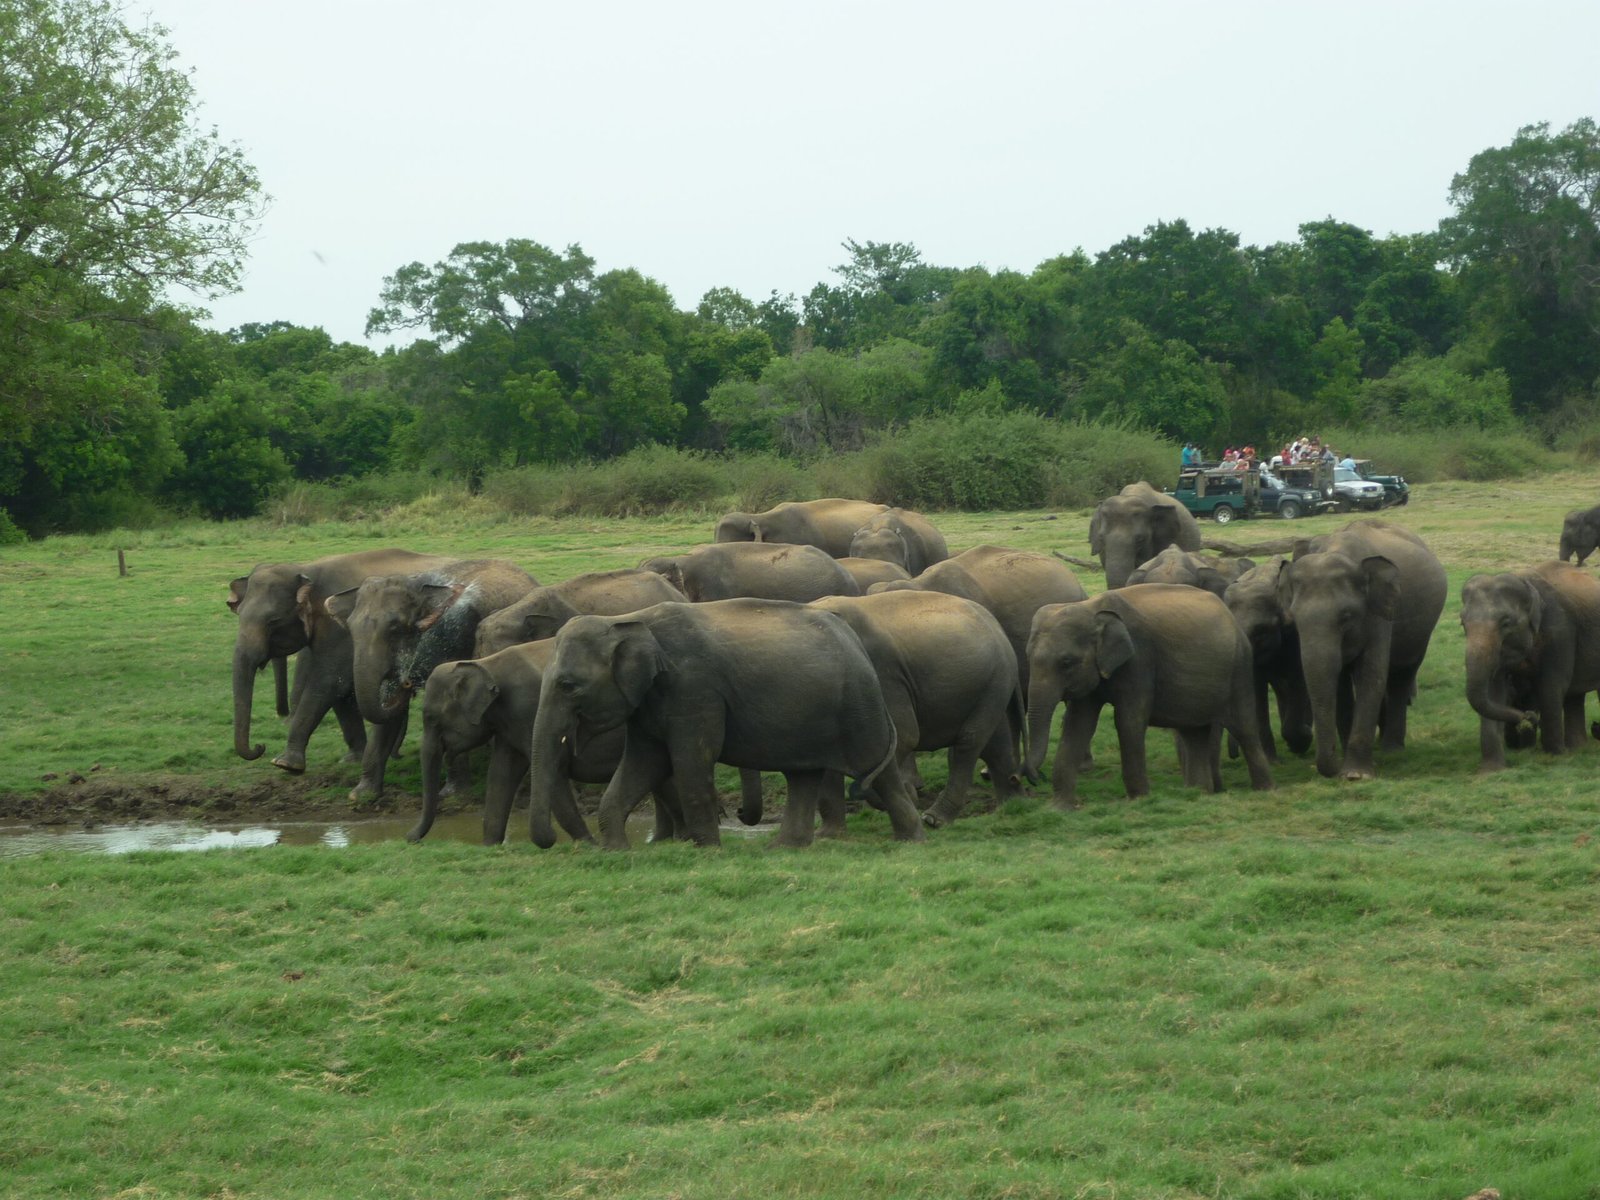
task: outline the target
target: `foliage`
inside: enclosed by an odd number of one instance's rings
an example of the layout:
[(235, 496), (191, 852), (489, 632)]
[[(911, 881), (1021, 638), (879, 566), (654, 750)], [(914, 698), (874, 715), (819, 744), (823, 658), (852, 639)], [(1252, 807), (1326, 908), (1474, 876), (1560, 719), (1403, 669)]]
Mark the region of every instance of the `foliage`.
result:
[(0, 5), (0, 289), (0, 499), (22, 526), (36, 533), (60, 522), (84, 494), (153, 493), (174, 461), (160, 412), (149, 345), (141, 335), (169, 319), (158, 307), (167, 288), (184, 288), (212, 296), (234, 289), (259, 198), (255, 174), (239, 150), (196, 125), (194, 90), (159, 24), (136, 28), (125, 22), (120, 4), (102, 0), (5, 0)]
[(1368, 427), (1332, 427), (1322, 431), (1322, 436), (1342, 453), (1374, 460), (1379, 473), (1404, 475), (1408, 481), (1429, 483), (1447, 480), (1481, 481), (1507, 479), (1541, 478), (1572, 460), (1553, 452), (1515, 427), (1486, 432), (1467, 425), (1433, 429), (1395, 428), (1377, 435)]
[(556, 511), (618, 517), (659, 514), (685, 508), (704, 510), (711, 502), (726, 494), (726, 485), (717, 467), (700, 452), (685, 451), (663, 446), (647, 446), (608, 461), (575, 468), (566, 473)]
[(1511, 408), (1510, 384), (1504, 371), (1493, 369), (1474, 375), (1458, 365), (1459, 358), (1431, 358), (1413, 355), (1381, 379), (1366, 381), (1361, 388), (1361, 409), (1374, 426), (1419, 429), (1462, 427), (1484, 430), (1508, 431), (1517, 423)]

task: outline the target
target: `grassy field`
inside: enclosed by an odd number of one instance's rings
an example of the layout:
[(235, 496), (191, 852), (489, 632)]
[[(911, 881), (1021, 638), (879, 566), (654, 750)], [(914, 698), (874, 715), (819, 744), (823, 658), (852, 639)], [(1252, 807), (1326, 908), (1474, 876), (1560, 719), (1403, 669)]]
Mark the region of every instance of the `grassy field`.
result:
[[(895, 846), (877, 813), (852, 818), (851, 838), (789, 854), (740, 839), (713, 853), (668, 844), (617, 855), (570, 847), (540, 854), (520, 838), (497, 850), (442, 843), (91, 858), (54, 854), (5, 862), (0, 918), (1, 1195), (22, 1197), (535, 1196), (606, 1197), (1461, 1197), (1492, 1185), (1508, 1200), (1600, 1196), (1599, 746), (1564, 760), (1514, 752), (1508, 772), (1477, 778), (1476, 718), (1465, 705), (1456, 595), (1468, 574), (1549, 558), (1564, 509), (1588, 502), (1592, 480), (1572, 474), (1509, 485), (1432, 484), (1391, 517), (1424, 535), (1451, 572), (1451, 597), (1423, 671), (1407, 749), (1360, 786), (1321, 781), (1304, 759), (1279, 764), (1277, 792), (1249, 793), (1239, 763), (1223, 767), (1231, 791), (1211, 797), (1178, 786), (1168, 738), (1151, 738), (1153, 796), (1124, 801), (1107, 720), (1078, 812), (1056, 813), (1038, 795), (963, 820), (916, 846)], [(185, 779), (194, 794), (273, 799), (277, 771), (230, 754), (226, 582), (256, 563), (380, 545), (511, 557), (548, 581), (705, 539), (711, 519), (497, 522), (422, 505), (379, 524), (342, 527), (197, 526), (127, 537), (65, 538), (0, 552), (10, 618), (0, 630), (0, 793), (40, 808), (64, 793), (41, 775), (80, 772), (101, 788)], [(955, 549), (985, 541), (1084, 555), (1088, 513), (952, 514), (939, 519)], [(329, 728), (312, 740), (313, 782), (336, 804), (356, 774)], [(1234, 542), (1337, 528), (1338, 518), (1231, 525)], [(414, 757), (392, 772), (401, 809), (416, 803)], [(259, 739), (277, 749), (265, 678), (257, 700)]]

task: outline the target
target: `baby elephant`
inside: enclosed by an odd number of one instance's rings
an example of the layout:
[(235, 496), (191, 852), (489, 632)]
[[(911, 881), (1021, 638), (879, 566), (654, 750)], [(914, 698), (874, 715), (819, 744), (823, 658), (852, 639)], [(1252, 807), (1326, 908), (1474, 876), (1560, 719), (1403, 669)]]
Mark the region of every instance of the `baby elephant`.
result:
[(1114, 706), (1125, 790), (1131, 798), (1149, 792), (1145, 745), (1146, 728), (1152, 725), (1178, 731), (1185, 784), (1220, 791), (1220, 728), (1234, 735), (1245, 757), (1253, 789), (1266, 790), (1274, 786), (1260, 738), (1253, 699), (1253, 672), (1249, 642), (1220, 598), (1197, 588), (1164, 584), (1141, 584), (1109, 591), (1083, 602), (1047, 605), (1036, 614), (1028, 646), (1030, 667), (1028, 772), (1036, 773), (1042, 764), (1055, 706), (1065, 699), (1068, 708), (1053, 772), (1055, 804), (1066, 809), (1076, 804), (1076, 779), (1105, 703)]
[[(529, 769), (529, 754), (544, 672), (553, 653), (553, 638), (514, 646), (483, 658), (445, 663), (435, 669), (423, 694), (423, 734), (421, 754), (424, 800), (421, 818), (407, 836), (412, 843), (420, 840), (430, 831), (438, 811), (443, 760), (493, 741), (483, 815), (483, 844), (496, 845), (503, 842), (514, 798)], [(623, 752), (622, 728), (591, 735), (580, 726), (571, 763), (571, 778), (581, 783), (608, 782)], [(573, 840), (593, 840), (575, 805), (557, 802), (557, 817)], [(652, 839), (671, 838), (674, 824), (668, 807), (658, 794), (656, 832)]]

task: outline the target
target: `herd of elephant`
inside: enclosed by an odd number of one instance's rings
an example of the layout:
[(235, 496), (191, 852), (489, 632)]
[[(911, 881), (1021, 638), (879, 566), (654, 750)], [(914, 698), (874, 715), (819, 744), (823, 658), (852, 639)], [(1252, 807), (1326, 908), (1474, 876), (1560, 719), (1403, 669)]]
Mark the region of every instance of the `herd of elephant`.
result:
[[(605, 784), (596, 815), (601, 843), (625, 848), (624, 820), (647, 794), (655, 798), (653, 838), (717, 844), (722, 809), (713, 778), (718, 762), (740, 769), (742, 821), (762, 819), (761, 771), (781, 773), (789, 789), (776, 843), (797, 846), (843, 832), (847, 792), (886, 812), (896, 839), (916, 841), (961, 813), (980, 760), (1001, 800), (1040, 777), (1056, 707), (1067, 704), (1052, 774), (1055, 803), (1069, 808), (1103, 707), (1112, 705), (1127, 795), (1149, 792), (1144, 737), (1149, 726), (1173, 729), (1184, 783), (1219, 791), (1222, 733), (1244, 758), (1252, 788), (1270, 789), (1277, 750), (1267, 704), (1275, 696), (1282, 742), (1297, 754), (1313, 748), (1320, 774), (1357, 780), (1375, 775), (1374, 748), (1400, 749), (1418, 671), (1447, 596), (1444, 568), (1416, 534), (1379, 520), (1357, 521), (1262, 564), (1204, 557), (1194, 517), (1172, 498), (1138, 482), (1097, 506), (1088, 533), (1109, 588), (1091, 599), (1060, 557), (985, 545), (951, 556), (939, 530), (918, 513), (847, 498), (785, 503), (763, 513), (724, 515), (710, 543), (629, 569), (587, 574), (546, 586), (508, 560), (448, 558), (393, 548), (261, 566), (232, 582), (228, 604), (240, 620), (233, 665), (235, 751), (250, 760), (265, 752), (250, 740), (255, 675), (271, 663), (288, 740), (273, 765), (303, 772), (308, 738), (331, 710), (362, 769), (352, 799), (375, 800), (406, 729), (411, 701), (421, 691), (423, 811), (410, 840), (427, 835), (447, 786), (468, 788), (467, 752), (490, 746), (483, 815), (484, 843), (503, 842), (514, 798), (528, 780), (530, 838), (542, 848), (554, 844), (556, 822), (575, 840), (594, 840), (571, 785)], [(1582, 744), (1585, 693), (1600, 688), (1600, 580), (1565, 561), (1468, 580), (1461, 590), (1469, 701), (1481, 718), (1483, 768), (1504, 767), (1504, 749), (1538, 740), (1554, 754)], [(945, 749), (950, 769), (943, 795), (918, 811), (916, 753)], [(1585, 557), (1600, 540), (1600, 509), (1570, 515), (1561, 553)]]

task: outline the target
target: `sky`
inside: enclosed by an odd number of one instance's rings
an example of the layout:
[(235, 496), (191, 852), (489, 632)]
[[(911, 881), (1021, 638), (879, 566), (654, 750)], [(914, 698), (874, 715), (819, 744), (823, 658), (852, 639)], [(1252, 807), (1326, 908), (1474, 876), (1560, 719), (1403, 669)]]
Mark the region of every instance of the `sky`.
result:
[(280, 319), (378, 348), (417, 336), (363, 334), (384, 279), (406, 263), (442, 261), (459, 242), (527, 238), (559, 250), (577, 243), (605, 270), (632, 267), (662, 283), (687, 310), (711, 287), (731, 287), (756, 300), (833, 281), (845, 240), (913, 243), (930, 264), (1026, 270), (1079, 247), (1092, 255), (1160, 220), (1233, 230), (1248, 245), (1294, 240), (1299, 224), (1331, 216), (1383, 235), (1430, 230), (1449, 213), (1448, 186), (1476, 152), (1509, 143), (1522, 125), (1600, 117), (1600, 4), (1590, 0), (1345, 3), (1143, 0), (1020, 4), (1010, 0), (765, 4), (757, 1), (285, 0), (250, 5), (204, 0), (126, 0), (125, 19), (160, 23), (195, 85), (200, 123), (243, 148), (271, 198), (255, 235), (241, 292), (206, 304), (216, 329)]

